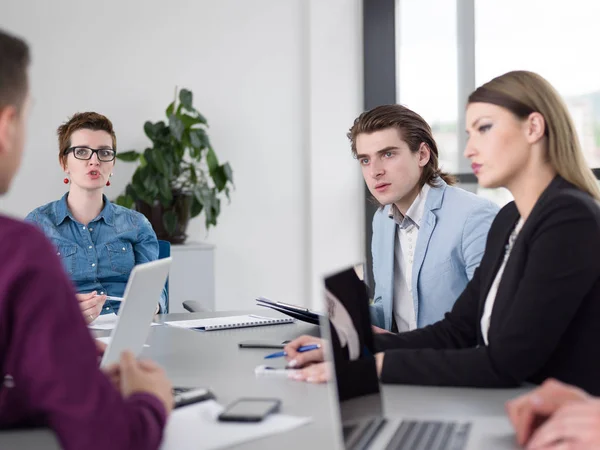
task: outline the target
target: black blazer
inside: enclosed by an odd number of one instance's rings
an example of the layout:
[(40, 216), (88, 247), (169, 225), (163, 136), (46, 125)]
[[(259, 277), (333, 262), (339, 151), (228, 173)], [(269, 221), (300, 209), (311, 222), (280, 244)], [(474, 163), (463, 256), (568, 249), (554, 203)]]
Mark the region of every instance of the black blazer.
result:
[(600, 394), (600, 208), (593, 198), (557, 176), (542, 194), (517, 237), (499, 286), (492, 313), (488, 335), (489, 346), (485, 346), (482, 336), (480, 322), (488, 292), (502, 262), (507, 241), (519, 218), (515, 202), (508, 203), (498, 214), (489, 231), (485, 252), (479, 267), (452, 309), (443, 320), (422, 329), (396, 335), (376, 335), (376, 347), (385, 354), (381, 378), (382, 382), (430, 385), (484, 387), (510, 387), (526, 382), (541, 383), (549, 376), (576, 385), (596, 395)]

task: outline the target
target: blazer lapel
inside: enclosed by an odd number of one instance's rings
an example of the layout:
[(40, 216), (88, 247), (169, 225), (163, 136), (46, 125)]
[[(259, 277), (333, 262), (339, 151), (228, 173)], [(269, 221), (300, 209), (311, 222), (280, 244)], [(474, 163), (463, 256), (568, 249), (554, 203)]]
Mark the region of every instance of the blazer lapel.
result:
[(394, 293), (394, 280), (396, 233), (397, 227), (393, 219), (388, 219), (387, 216), (389, 213), (389, 206), (387, 206), (385, 210), (386, 217), (384, 239), (382, 248), (386, 250), (382, 254), (384, 258), (385, 265), (381, 267), (381, 272), (387, 278), (382, 281), (387, 292), (384, 292), (384, 303), (383, 307), (384, 311), (384, 319), (386, 329), (391, 330), (392, 326), (393, 305)]
[(430, 239), (436, 224), (437, 219), (434, 213), (430, 211), (424, 212), (424, 214), (419, 233), (414, 257), (413, 266), (412, 287), (414, 311), (415, 311), (415, 321), (418, 325), (419, 316), (418, 318), (419, 309), (418, 279)]
[[(491, 248), (493, 261), (492, 270), (487, 273), (487, 277), (482, 280), (482, 287), (479, 304), (478, 317), (481, 319), (489, 291), (503, 260), (505, 252), (505, 247), (508, 241), (510, 235), (519, 219), (519, 214), (517, 209), (513, 202), (514, 211), (506, 221), (505, 225), (502, 226), (502, 230), (499, 234), (499, 240), (493, 248)], [(486, 247), (486, 253), (488, 250)]]
[(420, 225), (413, 263), (412, 282), (413, 303), (415, 315), (415, 321), (418, 327), (419, 319), (419, 306), (418, 279), (424, 260), (430, 240), (436, 225), (437, 218), (433, 211), (441, 208), (444, 193), (447, 185), (443, 180), (439, 179), (439, 184), (429, 190), (426, 201), (422, 221)]

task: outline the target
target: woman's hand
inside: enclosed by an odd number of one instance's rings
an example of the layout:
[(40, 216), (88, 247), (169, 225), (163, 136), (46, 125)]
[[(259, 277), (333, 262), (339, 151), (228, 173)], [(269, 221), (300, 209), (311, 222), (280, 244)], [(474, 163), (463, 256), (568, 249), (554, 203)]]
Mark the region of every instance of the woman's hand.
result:
[(93, 322), (100, 314), (102, 310), (104, 304), (106, 300), (106, 295), (97, 295), (96, 291), (84, 294), (80, 293), (76, 294), (77, 299), (81, 310), (85, 320), (87, 324)]
[(536, 429), (542, 425), (546, 420), (562, 407), (570, 403), (583, 402), (589, 400), (590, 396), (582, 390), (572, 386), (565, 384), (553, 379), (548, 379), (538, 388), (532, 391), (506, 403), (506, 409), (510, 420), (516, 432), (516, 438), (519, 445), (525, 445), (534, 433)]
[(289, 373), (288, 377), (295, 380), (318, 384), (327, 382), (331, 379), (332, 367), (330, 362), (322, 362), (318, 363), (312, 364), (304, 368), (295, 370)]
[[(324, 342), (321, 338), (305, 335), (303, 335), (288, 343), (284, 348), (288, 362), (288, 367), (302, 367), (308, 364), (322, 362), (324, 359), (323, 346)], [(298, 352), (298, 348), (307, 345), (314, 345), (314, 344), (322, 346), (320, 348), (304, 352)]]

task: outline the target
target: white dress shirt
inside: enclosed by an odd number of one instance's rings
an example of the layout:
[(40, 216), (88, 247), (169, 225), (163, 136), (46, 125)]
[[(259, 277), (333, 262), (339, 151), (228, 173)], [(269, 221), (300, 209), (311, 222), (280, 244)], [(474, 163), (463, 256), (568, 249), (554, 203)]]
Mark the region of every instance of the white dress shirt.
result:
[(493, 308), (497, 294), (498, 288), (507, 262), (513, 247), (515, 241), (524, 223), (521, 217), (512, 232), (505, 247), (505, 252), (503, 261), (498, 271), (487, 295), (484, 307), (484, 311), (480, 322), (482, 335), (486, 346), (489, 345), (488, 338), (489, 327)]
[(426, 183), (407, 211), (404, 216), (394, 204), (390, 209), (390, 216), (397, 224), (397, 229), (394, 254), (394, 289), (393, 312), (396, 324), (399, 332), (408, 331), (416, 329), (416, 317), (412, 292), (412, 277), (414, 256), (418, 235), (425, 209), (425, 203), (430, 186)]

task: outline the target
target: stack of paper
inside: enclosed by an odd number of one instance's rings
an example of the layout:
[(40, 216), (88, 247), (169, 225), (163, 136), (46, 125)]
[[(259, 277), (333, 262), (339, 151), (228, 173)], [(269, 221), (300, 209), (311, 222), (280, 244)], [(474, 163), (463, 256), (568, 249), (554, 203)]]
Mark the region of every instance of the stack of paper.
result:
[(313, 420), (309, 417), (298, 417), (279, 414), (270, 415), (261, 422), (253, 423), (219, 422), (217, 418), (224, 408), (213, 399), (174, 410), (168, 421), (161, 448), (165, 450), (209, 449), (224, 448), (277, 433), (285, 432), (306, 424)]

